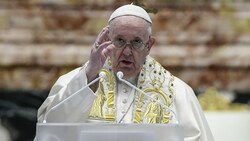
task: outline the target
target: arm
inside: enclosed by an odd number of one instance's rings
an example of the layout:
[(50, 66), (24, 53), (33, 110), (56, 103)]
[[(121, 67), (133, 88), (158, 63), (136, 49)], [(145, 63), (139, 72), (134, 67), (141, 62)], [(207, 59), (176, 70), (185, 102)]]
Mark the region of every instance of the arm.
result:
[[(50, 112), (47, 116), (47, 122), (85, 122), (88, 117), (89, 112), (93, 102), (95, 98), (94, 92), (88, 87), (87, 87), (81, 91), (76, 95), (64, 103), (54, 110)], [(48, 97), (41, 106), (38, 111), (38, 122), (42, 122), (44, 119), (45, 114), (53, 107), (58, 104), (58, 103), (64, 99), (77, 91), (81, 88), (87, 85), (87, 79), (86, 74), (84, 69), (82, 69), (78, 68), (60, 77), (54, 85), (51, 90)]]
[(175, 106), (179, 120), (180, 125), (183, 127), (184, 139), (186, 141), (214, 141), (213, 136), (211, 132), (203, 112), (197, 99), (191, 87), (190, 87), (185, 83), (179, 79), (177, 77), (176, 79), (177, 81), (175, 85), (176, 85), (176, 106)]
[[(77, 91), (85, 86), (96, 78), (97, 78), (99, 70), (102, 68), (107, 58), (110, 54), (113, 47), (111, 41), (108, 40), (109, 27), (105, 27), (99, 34), (97, 38), (96, 42), (92, 47), (88, 64), (82, 69), (78, 68), (59, 78), (52, 88), (48, 97), (41, 106), (38, 111), (38, 122), (42, 122), (44, 119), (47, 112), (63, 100), (73, 94)], [(59, 106), (54, 110), (48, 113), (46, 121), (51, 122), (85, 122), (88, 116), (93, 102), (95, 98), (94, 92), (96, 92), (98, 87), (98, 82), (89, 87), (85, 88), (71, 99), (67, 100), (66, 102)], [(97, 42), (100, 45), (96, 45)]]
[[(108, 56), (110, 56), (111, 52), (113, 48), (111, 41), (109, 41), (109, 28), (108, 26), (104, 28), (103, 29), (99, 34), (96, 41), (92, 47), (90, 55), (89, 62), (86, 68), (86, 72), (88, 80), (88, 83), (95, 79), (97, 76), (99, 71), (103, 66)], [(90, 88), (94, 91), (96, 91), (98, 86), (96, 85), (92, 85)]]

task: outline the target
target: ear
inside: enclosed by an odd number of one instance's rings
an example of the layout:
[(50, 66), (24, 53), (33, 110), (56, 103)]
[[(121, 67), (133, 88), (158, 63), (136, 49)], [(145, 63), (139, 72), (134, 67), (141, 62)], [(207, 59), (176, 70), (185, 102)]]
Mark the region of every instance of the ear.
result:
[(151, 48), (154, 44), (155, 42), (155, 38), (151, 36), (149, 40), (147, 48), (148, 52), (150, 52)]

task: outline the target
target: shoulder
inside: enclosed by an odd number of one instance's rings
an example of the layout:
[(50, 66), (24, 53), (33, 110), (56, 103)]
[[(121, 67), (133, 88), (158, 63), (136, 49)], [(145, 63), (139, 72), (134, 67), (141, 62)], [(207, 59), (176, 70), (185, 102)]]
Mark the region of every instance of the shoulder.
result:
[(59, 77), (55, 84), (58, 85), (67, 85), (75, 76), (81, 72), (82, 67), (81, 67), (74, 69), (67, 73)]
[(199, 103), (194, 91), (193, 90), (188, 84), (179, 78), (177, 77), (175, 77), (174, 86), (175, 84), (175, 101), (177, 105), (186, 105), (185, 107), (189, 107), (187, 105), (193, 105), (195, 103), (196, 103), (195, 105), (197, 105)]
[(162, 70), (164, 72), (165, 76), (166, 83), (167, 83), (169, 88), (168, 88), (169, 90), (172, 89), (171, 92), (172, 90), (175, 96), (176, 94), (176, 97), (180, 96), (182, 97), (186, 97), (188, 95), (194, 95), (194, 92), (192, 88), (185, 82), (179, 78), (175, 76), (170, 72), (167, 70), (158, 62), (153, 58), (149, 56), (147, 56), (147, 62), (150, 64), (157, 64), (155, 65), (154, 65), (153, 69), (156, 70)]
[(175, 80), (174, 83), (177, 89), (188, 91), (193, 91), (193, 89), (185, 82), (179, 78), (175, 76)]

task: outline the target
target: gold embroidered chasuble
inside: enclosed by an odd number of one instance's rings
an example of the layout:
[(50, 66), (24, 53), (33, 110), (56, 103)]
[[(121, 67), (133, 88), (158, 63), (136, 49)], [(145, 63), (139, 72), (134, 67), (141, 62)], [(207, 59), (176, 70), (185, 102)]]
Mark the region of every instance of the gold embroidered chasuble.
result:
[[(174, 100), (174, 76), (166, 70), (155, 60), (147, 55), (146, 60), (140, 73), (138, 77), (137, 84), (136, 86), (150, 96), (165, 105), (170, 109)], [(97, 97), (93, 103), (89, 117), (89, 121), (93, 120), (116, 122), (116, 90), (117, 92), (116, 85), (116, 77), (112, 71), (111, 66), (111, 60), (107, 59), (102, 70), (101, 71), (105, 72), (106, 76), (99, 81), (99, 87), (97, 93)], [(166, 108), (161, 105), (150, 98), (139, 92), (135, 92), (134, 102), (132, 107), (132, 118), (133, 116), (132, 123), (162, 123), (167, 124), (172, 117), (172, 113)]]

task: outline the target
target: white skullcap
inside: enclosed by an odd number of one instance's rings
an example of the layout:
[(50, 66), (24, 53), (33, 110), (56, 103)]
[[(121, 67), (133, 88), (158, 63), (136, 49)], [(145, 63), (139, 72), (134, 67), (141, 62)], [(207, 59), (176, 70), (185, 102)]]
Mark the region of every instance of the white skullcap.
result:
[(134, 5), (130, 4), (132, 5), (125, 5), (120, 7), (113, 12), (110, 17), (108, 21), (109, 22), (114, 19), (121, 16), (130, 15), (136, 16), (144, 19), (150, 23), (152, 24), (152, 22), (147, 12), (142, 8), (138, 6)]

